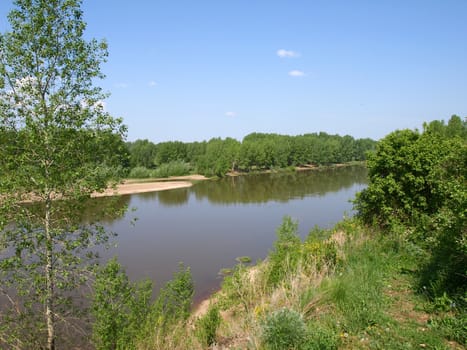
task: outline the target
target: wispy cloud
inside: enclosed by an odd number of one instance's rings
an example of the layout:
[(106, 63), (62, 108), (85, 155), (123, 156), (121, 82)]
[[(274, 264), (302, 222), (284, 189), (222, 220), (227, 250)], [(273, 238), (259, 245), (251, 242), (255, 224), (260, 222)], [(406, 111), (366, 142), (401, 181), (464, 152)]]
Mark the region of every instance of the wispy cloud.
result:
[(304, 72), (300, 70), (293, 70), (289, 72), (288, 75), (292, 77), (302, 77), (306, 75), (305, 72)]
[(226, 112), (225, 115), (225, 116), (229, 117), (233, 117), (232, 118), (237, 116), (237, 113), (232, 111), (228, 111), (230, 112)]
[(279, 57), (284, 58), (292, 58), (299, 57), (300, 55), (299, 53), (291, 50), (279, 49), (276, 53)]
[(157, 83), (153, 80), (151, 81), (149, 81), (148, 84), (149, 87), (153, 87), (157, 86)]
[(121, 82), (116, 84), (115, 85), (116, 88), (120, 88), (123, 89), (128, 87), (128, 84)]

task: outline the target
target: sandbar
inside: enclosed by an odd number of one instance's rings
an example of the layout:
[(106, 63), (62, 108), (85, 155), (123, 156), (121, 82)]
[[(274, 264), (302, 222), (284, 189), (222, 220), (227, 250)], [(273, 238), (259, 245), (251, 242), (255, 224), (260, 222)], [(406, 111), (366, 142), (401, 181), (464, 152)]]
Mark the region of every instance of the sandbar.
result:
[(119, 184), (114, 188), (109, 188), (103, 192), (95, 193), (91, 197), (99, 197), (134, 194), (141, 193), (161, 191), (168, 190), (191, 187), (194, 181), (206, 180), (206, 177), (199, 175), (189, 175), (191, 176), (171, 177), (166, 180), (162, 180), (142, 182), (135, 182), (131, 180), (124, 181), (123, 183)]

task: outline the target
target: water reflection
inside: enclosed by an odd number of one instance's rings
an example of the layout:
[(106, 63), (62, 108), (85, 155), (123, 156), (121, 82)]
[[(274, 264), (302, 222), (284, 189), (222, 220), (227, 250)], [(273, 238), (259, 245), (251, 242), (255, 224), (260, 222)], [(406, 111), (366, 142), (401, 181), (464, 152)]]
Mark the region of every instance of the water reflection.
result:
[(292, 199), (298, 199), (313, 195), (322, 196), (332, 192), (337, 192), (343, 189), (348, 188), (356, 184), (366, 184), (367, 171), (365, 167), (360, 166), (285, 173), (257, 174), (244, 176), (228, 177), (219, 180), (203, 181), (190, 188), (186, 188), (168, 191), (140, 194), (139, 198), (143, 201), (150, 201), (157, 200), (164, 206), (181, 206), (188, 202), (191, 194), (195, 195), (196, 199), (201, 200), (205, 199), (214, 204), (231, 204), (266, 203), (271, 201), (286, 202)]
[[(342, 218), (345, 212), (351, 212), (349, 200), (366, 185), (366, 169), (361, 166), (306, 172), (254, 175), (201, 182), (189, 188), (127, 196), (122, 197), (129, 206), (137, 208), (136, 212), (128, 211), (124, 218), (116, 220), (107, 226), (118, 234), (118, 247), (107, 254), (117, 255), (133, 280), (149, 277), (155, 281), (157, 289), (170, 279), (180, 261), (191, 267), (196, 286), (196, 298), (203, 297), (217, 287), (220, 282), (218, 275), (219, 269), (236, 265), (235, 257), (248, 255), (255, 261), (266, 256), (276, 238), (275, 231), (285, 214), (299, 221), (299, 233), (303, 238), (316, 225), (329, 228)], [(135, 226), (130, 224), (134, 217), (138, 218)]]
[(261, 174), (245, 176), (233, 177), (214, 182), (204, 182), (194, 187), (193, 191), (198, 199), (206, 198), (212, 203), (226, 204), (241, 203), (265, 203), (271, 201), (287, 202), (292, 199), (303, 198), (309, 196), (318, 195), (322, 196), (330, 192), (336, 192), (344, 188), (348, 188), (357, 183), (365, 183), (366, 179), (366, 168), (360, 166), (358, 167), (350, 167), (343, 169), (336, 168), (310, 171), (302, 171), (294, 173), (283, 173)]
[(191, 188), (183, 188), (172, 191), (164, 191), (158, 192), (158, 195), (159, 201), (162, 205), (171, 206), (181, 206), (187, 203), (189, 199), (191, 190)]
[(120, 219), (124, 216), (130, 202), (131, 198), (128, 196), (117, 196), (113, 197), (106, 197), (94, 198), (86, 201), (83, 205), (82, 210), (80, 213), (81, 217), (80, 220), (83, 221), (91, 222), (100, 221), (98, 222), (105, 225), (110, 224), (116, 220)]

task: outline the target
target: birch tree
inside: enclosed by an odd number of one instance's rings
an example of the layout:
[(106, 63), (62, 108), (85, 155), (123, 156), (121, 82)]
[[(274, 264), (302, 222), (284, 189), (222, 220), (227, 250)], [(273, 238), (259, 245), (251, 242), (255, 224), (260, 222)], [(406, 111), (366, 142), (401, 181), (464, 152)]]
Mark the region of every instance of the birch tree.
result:
[(125, 146), (123, 140), (126, 131), (121, 120), (111, 117), (105, 110), (104, 99), (108, 96), (94, 83), (103, 77), (100, 67), (108, 55), (106, 41), (84, 39), (85, 27), (80, 0), (15, 0), (13, 9), (8, 16), (10, 30), (0, 35), (0, 279), (0, 347), (17, 348), (55, 349), (66, 320), (71, 314), (78, 287), (85, 283), (93, 266), (94, 248), (107, 241), (110, 235), (97, 224), (81, 224), (79, 215), (91, 193), (105, 189), (120, 174), (116, 170)]

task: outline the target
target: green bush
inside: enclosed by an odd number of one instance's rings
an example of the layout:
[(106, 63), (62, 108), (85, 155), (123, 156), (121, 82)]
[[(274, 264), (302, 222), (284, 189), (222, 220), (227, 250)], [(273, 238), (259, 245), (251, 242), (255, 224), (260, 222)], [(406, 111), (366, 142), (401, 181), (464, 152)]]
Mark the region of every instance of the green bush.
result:
[(274, 243), (274, 250), (269, 255), (269, 266), (268, 285), (273, 286), (277, 286), (282, 281), (283, 281), (286, 275), (295, 271), (300, 260), (301, 252), (301, 241), (297, 231), (298, 229), (298, 224), (292, 220), (290, 216), (286, 216), (277, 230), (277, 239)]
[(97, 350), (128, 350), (137, 348), (136, 344), (142, 344), (151, 339), (156, 333), (163, 341), (177, 323), (186, 321), (190, 314), (194, 288), (190, 269), (181, 264), (174, 276), (161, 290), (159, 296), (152, 305), (152, 283), (148, 280), (135, 284), (130, 282), (124, 270), (114, 257), (97, 274), (94, 284), (94, 292), (91, 304), (91, 313), (94, 319), (92, 333), (92, 342)]
[(160, 293), (154, 304), (154, 308), (153, 313), (156, 317), (157, 323), (161, 326), (166, 326), (174, 322), (187, 320), (191, 312), (192, 300), (194, 293), (194, 285), (190, 268), (180, 263), (178, 271), (174, 274), (173, 279), (168, 282), (160, 291)]
[(158, 168), (153, 171), (152, 176), (154, 177), (165, 178), (171, 176), (181, 176), (190, 174), (191, 170), (190, 164), (182, 161), (172, 161), (172, 162), (161, 164)]
[(301, 315), (296, 311), (285, 308), (268, 315), (262, 326), (262, 340), (266, 349), (271, 350), (297, 349), (301, 349), (306, 342), (307, 332), (305, 323)]
[(390, 232), (396, 227), (404, 226), (410, 234), (409, 239), (430, 255), (429, 262), (422, 267), (420, 282), (420, 286), (426, 288), (432, 298), (441, 297), (445, 291), (453, 298), (464, 296), (467, 289), (467, 242), (465, 235), (467, 228), (467, 187), (465, 186), (467, 178), (467, 121), (453, 115), (446, 126), (443, 121), (435, 121), (424, 125), (424, 132), (405, 130), (393, 132), (379, 142), (376, 151), (368, 157), (369, 179), (369, 186), (359, 194), (355, 202), (359, 217), (369, 224), (376, 223)]
[(135, 342), (139, 335), (141, 330), (140, 325), (147, 317), (150, 311), (150, 301), (152, 294), (152, 285), (150, 281), (145, 281), (138, 284), (132, 284), (129, 280), (124, 270), (114, 257), (98, 272), (94, 284), (94, 292), (91, 304), (91, 312), (94, 319), (92, 330), (92, 337), (93, 343), (97, 350), (120, 349), (136, 349)]
[(216, 333), (221, 321), (219, 310), (217, 306), (211, 306), (205, 315), (197, 320), (196, 325), (196, 335), (203, 345), (208, 346), (208, 347), (212, 345), (216, 342)]
[(146, 167), (141, 166), (137, 166), (131, 170), (128, 176), (130, 178), (135, 178), (139, 179), (143, 178), (147, 178), (151, 177), (151, 170), (146, 168)]
[(305, 268), (315, 268), (319, 270), (325, 267), (331, 268), (337, 265), (338, 258), (338, 254), (336, 245), (334, 241), (324, 241), (315, 237), (316, 229), (309, 234), (302, 246), (302, 263)]

